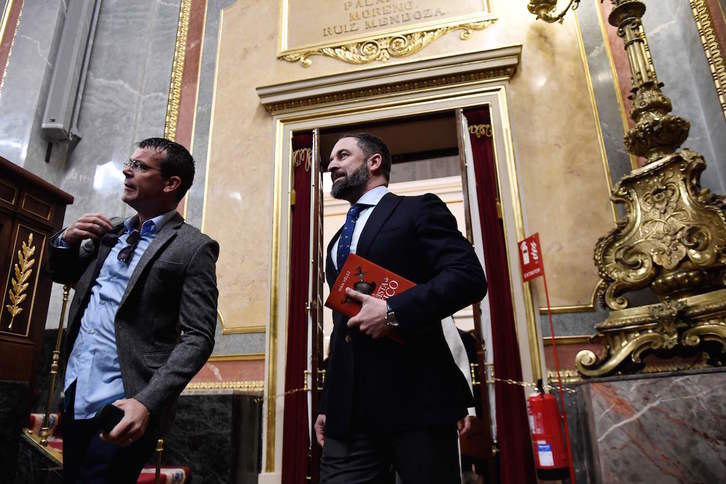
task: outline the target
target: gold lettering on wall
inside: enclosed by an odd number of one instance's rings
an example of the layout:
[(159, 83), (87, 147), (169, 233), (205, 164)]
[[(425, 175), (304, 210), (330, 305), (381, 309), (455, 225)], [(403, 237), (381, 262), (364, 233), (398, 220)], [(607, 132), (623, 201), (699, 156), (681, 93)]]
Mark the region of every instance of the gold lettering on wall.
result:
[(308, 0), (282, 0), (280, 49), (278, 58), (291, 62), (299, 62), (306, 67), (311, 64), (309, 57), (316, 55), (325, 55), (348, 63), (361, 64), (373, 61), (386, 61), (392, 57), (400, 57), (416, 53), (434, 40), (453, 30), (460, 30), (462, 40), (469, 39), (472, 30), (481, 30), (495, 21), (488, 0), (452, 0), (445, 4), (435, 0), (319, 0), (313, 3)]

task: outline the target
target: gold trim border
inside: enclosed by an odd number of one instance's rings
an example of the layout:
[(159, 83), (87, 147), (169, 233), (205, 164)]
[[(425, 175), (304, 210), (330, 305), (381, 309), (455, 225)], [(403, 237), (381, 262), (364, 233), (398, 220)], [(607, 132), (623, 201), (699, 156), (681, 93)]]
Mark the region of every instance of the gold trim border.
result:
[[(22, 5), (17, 20), (13, 33), (13, 37), (11, 41), (5, 65), (0, 67), (0, 93), (1, 95), (4, 86), (5, 76), (11, 58), (18, 26), (22, 15)], [(8, 0), (2, 13), (2, 18), (0, 21), (0, 43), (3, 39), (7, 29), (7, 24), (14, 4), (14, 0)]]
[(184, 67), (188, 33), (191, 14), (191, 8), (192, 0), (181, 0), (172, 68), (167, 106), (164, 129), (164, 137), (173, 141), (176, 141), (176, 130), (178, 121), (182, 82)]
[[(371, 87), (317, 95), (301, 98), (270, 103), (264, 105), (267, 111), (272, 115), (284, 114), (306, 108), (315, 108), (338, 105), (348, 102), (353, 102), (381, 97), (413, 92), (419, 93), (440, 88), (460, 87), (484, 81), (490, 81), (513, 77), (516, 71), (517, 66), (509, 66), (505, 67), (494, 67), (483, 70), (450, 75), (445, 75), (428, 78), (394, 83)], [(286, 121), (296, 121), (302, 118), (292, 118)], [(355, 108), (353, 112), (359, 112)]]
[[(555, 336), (555, 341), (557, 345), (566, 345), (585, 344), (589, 344), (593, 335), (571, 335), (567, 336)], [(542, 338), (544, 346), (552, 346), (552, 338), (548, 336)]]
[(265, 356), (265, 353), (250, 353), (246, 354), (220, 355), (212, 355), (208, 360), (208, 362), (231, 361), (253, 361), (264, 360)]
[(719, 43), (712, 18), (708, 7), (705, 0), (690, 0), (690, 4), (701, 42), (703, 46), (708, 63), (713, 79), (723, 114), (726, 118), (726, 64)]
[(264, 382), (260, 380), (252, 380), (248, 381), (236, 381), (214, 382), (192, 382), (187, 385), (184, 391), (189, 392), (211, 390), (236, 390), (259, 393), (262, 393), (264, 389)]

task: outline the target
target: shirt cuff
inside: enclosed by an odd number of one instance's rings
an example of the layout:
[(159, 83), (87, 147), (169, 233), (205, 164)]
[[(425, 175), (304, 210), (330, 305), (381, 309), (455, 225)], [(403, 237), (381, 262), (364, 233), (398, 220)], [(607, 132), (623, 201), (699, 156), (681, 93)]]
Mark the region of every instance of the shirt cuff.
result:
[(53, 247), (57, 248), (61, 248), (65, 249), (70, 247), (62, 238), (65, 232), (64, 230), (58, 237), (52, 239), (51, 243)]

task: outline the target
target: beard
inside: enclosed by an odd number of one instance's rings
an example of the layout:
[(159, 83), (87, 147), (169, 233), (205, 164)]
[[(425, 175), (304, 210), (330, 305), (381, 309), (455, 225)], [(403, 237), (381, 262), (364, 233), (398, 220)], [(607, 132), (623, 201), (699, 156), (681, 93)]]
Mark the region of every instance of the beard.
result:
[[(347, 200), (353, 203), (363, 193), (358, 193), (366, 184), (371, 176), (366, 163), (362, 163), (361, 166), (349, 175), (344, 175), (341, 181), (334, 182), (331, 190), (331, 194), (334, 198)], [(354, 200), (351, 200), (351, 196), (354, 196)]]

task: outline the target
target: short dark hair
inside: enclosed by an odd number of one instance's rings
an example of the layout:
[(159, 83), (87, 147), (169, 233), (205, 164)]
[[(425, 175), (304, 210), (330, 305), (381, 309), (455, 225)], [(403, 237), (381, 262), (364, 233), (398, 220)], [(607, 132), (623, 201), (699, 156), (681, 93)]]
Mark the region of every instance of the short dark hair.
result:
[(156, 138), (152, 137), (143, 140), (138, 143), (138, 147), (142, 149), (147, 148), (165, 152), (165, 156), (160, 161), (160, 172), (163, 177), (168, 178), (172, 176), (179, 176), (181, 183), (177, 191), (177, 197), (180, 201), (191, 186), (193, 182), (195, 170), (193, 157), (185, 147), (173, 141), (163, 138)]
[(363, 152), (366, 158), (374, 154), (380, 154), (382, 159), (381, 166), (381, 171), (387, 182), (390, 180), (390, 175), (392, 162), (390, 152), (386, 144), (378, 137), (372, 134), (364, 132), (359, 132), (342, 135), (339, 139), (346, 138), (353, 138), (357, 140), (357, 145)]

